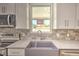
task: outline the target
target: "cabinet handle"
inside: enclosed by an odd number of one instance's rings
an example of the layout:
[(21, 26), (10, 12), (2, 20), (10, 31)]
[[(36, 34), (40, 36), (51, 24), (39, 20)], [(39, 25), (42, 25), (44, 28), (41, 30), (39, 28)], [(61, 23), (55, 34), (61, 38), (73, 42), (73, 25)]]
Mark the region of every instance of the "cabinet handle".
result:
[(65, 21), (65, 28), (66, 26), (66, 19)]
[(69, 25), (69, 20), (65, 20), (65, 27), (68, 27)]
[(2, 6), (2, 13), (5, 13), (5, 6)]
[(67, 20), (67, 28), (69, 25), (69, 20)]
[(77, 26), (79, 26), (79, 20), (77, 20)]

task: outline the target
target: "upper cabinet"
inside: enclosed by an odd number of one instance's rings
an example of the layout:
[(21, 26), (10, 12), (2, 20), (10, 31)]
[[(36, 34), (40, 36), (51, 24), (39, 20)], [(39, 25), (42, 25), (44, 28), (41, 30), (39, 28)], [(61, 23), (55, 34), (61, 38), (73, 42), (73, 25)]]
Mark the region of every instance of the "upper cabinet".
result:
[[(11, 14), (12, 15), (16, 15), (16, 28), (22, 29), (26, 29), (27, 27), (27, 7), (26, 3), (0, 3), (0, 15), (7, 15)], [(14, 21), (13, 19), (12, 22)], [(28, 13), (29, 13), (29, 12), (28, 11)], [(1, 21), (2, 21), (2, 20), (1, 19)], [(4, 22), (5, 22), (5, 21), (4, 20)], [(10, 20), (10, 22), (11, 22), (11, 21)]]
[(75, 20), (75, 4), (74, 3), (70, 4), (72, 3), (58, 3), (57, 6), (57, 29), (73, 29), (75, 26), (75, 22), (74, 24)]
[(15, 3), (1, 3), (0, 6), (0, 14), (15, 14), (16, 12), (16, 7)]
[(7, 13), (12, 14), (16, 14), (16, 4), (14, 3), (9, 3), (7, 7), (8, 9), (7, 8)]
[(79, 29), (79, 4), (76, 4), (76, 24), (75, 22), (76, 26), (76, 29)]
[(26, 29), (27, 27), (27, 12), (26, 14), (27, 10), (27, 5), (24, 3), (17, 3), (16, 6), (16, 28), (22, 29)]

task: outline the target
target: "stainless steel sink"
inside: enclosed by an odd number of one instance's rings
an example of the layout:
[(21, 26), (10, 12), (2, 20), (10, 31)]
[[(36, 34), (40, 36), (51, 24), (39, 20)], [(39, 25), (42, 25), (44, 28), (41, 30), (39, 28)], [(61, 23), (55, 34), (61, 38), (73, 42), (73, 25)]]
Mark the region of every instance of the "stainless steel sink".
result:
[(27, 47), (28, 48), (46, 48), (57, 49), (57, 48), (52, 42), (46, 41), (32, 41), (32, 43), (31, 41)]
[(31, 41), (28, 45), (26, 49), (26, 55), (33, 56), (55, 56), (59, 55), (59, 51), (57, 47), (51, 42), (47, 41)]

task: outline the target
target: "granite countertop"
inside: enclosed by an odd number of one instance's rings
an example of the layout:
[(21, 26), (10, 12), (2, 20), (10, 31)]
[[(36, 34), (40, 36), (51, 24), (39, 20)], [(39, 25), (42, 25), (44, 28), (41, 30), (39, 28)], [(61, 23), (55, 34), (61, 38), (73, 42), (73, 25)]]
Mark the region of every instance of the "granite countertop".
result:
[(5, 47), (0, 47), (0, 50), (7, 48)]
[(79, 49), (79, 41), (75, 40), (53, 40), (53, 42), (57, 48), (62, 49)]
[[(79, 41), (75, 40), (36, 40), (39, 41), (52, 41), (50, 42), (54, 43), (55, 46), (59, 49), (79, 49)], [(30, 42), (31, 41), (36, 41), (32, 39), (27, 39), (23, 40), (20, 40), (12, 44), (5, 48), (26, 48), (27, 46)]]
[(25, 47), (29, 44), (30, 40), (20, 40), (6, 47), (7, 48), (27, 48)]

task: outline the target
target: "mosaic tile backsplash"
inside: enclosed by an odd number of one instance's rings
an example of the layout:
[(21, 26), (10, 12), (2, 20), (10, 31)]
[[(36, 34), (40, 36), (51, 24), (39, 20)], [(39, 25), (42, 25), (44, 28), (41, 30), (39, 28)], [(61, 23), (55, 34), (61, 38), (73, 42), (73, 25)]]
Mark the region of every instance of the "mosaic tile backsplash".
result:
[(52, 38), (60, 40), (79, 40), (79, 29), (55, 29), (57, 30), (52, 30)]
[(26, 37), (27, 33), (31, 30), (25, 29), (21, 29), (9, 28), (0, 28), (0, 34), (3, 33), (9, 34), (13, 34), (17, 36), (18, 35), (20, 39), (23, 39), (25, 35)]
[[(79, 40), (79, 29), (53, 29), (52, 32), (52, 34), (48, 36), (51, 37), (52, 39), (63, 40)], [(28, 29), (21, 29), (9, 28), (0, 28), (0, 33), (12, 33), (16, 34), (16, 33), (20, 34), (20, 38), (23, 38), (24, 36), (28, 36), (26, 35), (31, 31)]]

